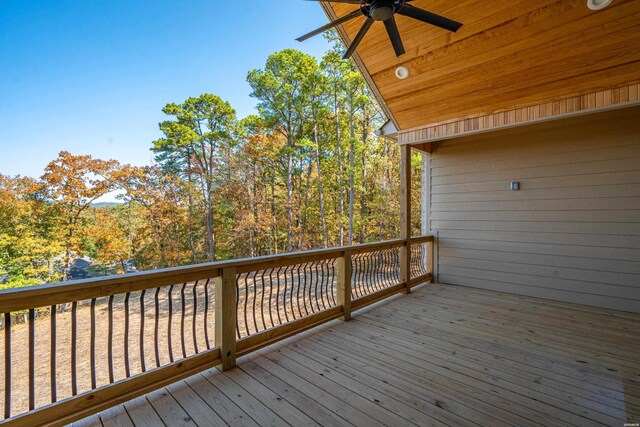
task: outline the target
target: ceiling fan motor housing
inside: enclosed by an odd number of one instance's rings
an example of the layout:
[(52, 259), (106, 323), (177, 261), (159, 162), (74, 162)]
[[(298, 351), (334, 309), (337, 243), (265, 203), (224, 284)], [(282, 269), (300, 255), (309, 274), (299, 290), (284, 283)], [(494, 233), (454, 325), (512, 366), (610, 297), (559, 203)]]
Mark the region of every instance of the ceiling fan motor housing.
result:
[(395, 3), (393, 0), (373, 0), (369, 6), (368, 12), (370, 17), (377, 21), (385, 21), (393, 16), (396, 10)]

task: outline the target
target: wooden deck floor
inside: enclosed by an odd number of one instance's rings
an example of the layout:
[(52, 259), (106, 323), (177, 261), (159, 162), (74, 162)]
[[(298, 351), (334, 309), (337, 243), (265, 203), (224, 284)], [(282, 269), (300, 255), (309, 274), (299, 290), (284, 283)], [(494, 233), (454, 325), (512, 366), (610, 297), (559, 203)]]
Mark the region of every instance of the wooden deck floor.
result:
[(357, 426), (452, 425), (580, 426), (597, 425), (623, 426), (624, 422), (640, 422), (640, 315), (452, 286), (430, 285), (356, 314), (350, 323), (336, 321), (241, 359), (237, 368), (223, 374), (214, 369), (81, 421), (75, 425), (134, 426), (293, 425)]

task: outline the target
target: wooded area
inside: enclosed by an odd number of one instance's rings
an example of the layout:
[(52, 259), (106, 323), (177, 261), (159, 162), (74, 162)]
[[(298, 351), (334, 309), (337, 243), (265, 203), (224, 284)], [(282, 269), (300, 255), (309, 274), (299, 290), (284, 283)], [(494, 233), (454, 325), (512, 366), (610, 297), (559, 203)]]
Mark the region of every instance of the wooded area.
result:
[[(150, 143), (157, 162), (152, 166), (140, 167), (63, 152), (46, 166), (41, 178), (0, 176), (0, 276), (4, 276), (0, 289), (69, 279), (73, 258), (88, 257), (106, 273), (125, 272), (129, 263), (143, 270), (233, 258), (255, 256), (388, 239), (399, 236), (398, 145), (374, 135), (385, 119), (352, 62), (341, 60), (343, 46), (331, 35), (332, 47), (319, 62), (314, 57), (290, 48), (270, 55), (263, 69), (251, 70), (246, 78), (258, 103), (258, 114), (239, 119), (231, 104), (212, 94), (203, 94), (180, 103), (169, 103), (162, 109), (168, 119), (159, 124), (163, 137)], [(121, 204), (99, 207), (93, 203), (103, 195), (116, 191)], [(419, 173), (414, 173), (416, 191), (419, 184)]]

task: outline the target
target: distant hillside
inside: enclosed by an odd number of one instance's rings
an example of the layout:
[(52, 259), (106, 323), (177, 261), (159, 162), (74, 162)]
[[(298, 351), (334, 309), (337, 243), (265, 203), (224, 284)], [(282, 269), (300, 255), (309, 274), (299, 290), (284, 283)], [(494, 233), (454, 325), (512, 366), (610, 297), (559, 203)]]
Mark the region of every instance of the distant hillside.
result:
[(103, 208), (121, 205), (123, 203), (113, 202), (100, 202), (98, 203), (92, 203), (92, 205), (91, 206), (95, 208)]

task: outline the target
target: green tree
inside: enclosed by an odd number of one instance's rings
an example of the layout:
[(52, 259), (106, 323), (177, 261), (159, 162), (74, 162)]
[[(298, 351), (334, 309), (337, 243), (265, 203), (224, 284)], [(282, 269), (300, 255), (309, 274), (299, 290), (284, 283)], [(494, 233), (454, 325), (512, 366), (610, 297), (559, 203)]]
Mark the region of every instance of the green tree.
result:
[(196, 177), (196, 184), (200, 192), (204, 215), (206, 231), (207, 257), (209, 261), (216, 261), (216, 209), (215, 192), (230, 173), (228, 168), (234, 144), (234, 130), (236, 123), (236, 113), (229, 103), (212, 94), (204, 94), (196, 98), (189, 98), (181, 104), (167, 104), (163, 110), (165, 114), (174, 116), (174, 120), (163, 121), (159, 126), (165, 137), (153, 142), (153, 150), (156, 154), (156, 160), (169, 172), (186, 175), (190, 183), (192, 175)]
[(316, 71), (318, 66), (317, 62), (312, 56), (293, 49), (286, 49), (269, 56), (264, 69), (249, 72), (247, 80), (252, 88), (251, 96), (259, 99), (258, 110), (269, 126), (281, 133), (287, 142), (285, 154), (286, 158), (286, 178), (287, 236), (286, 251), (292, 251), (293, 203), (293, 190), (294, 168), (297, 146), (305, 125), (305, 108), (308, 102), (305, 81)]

